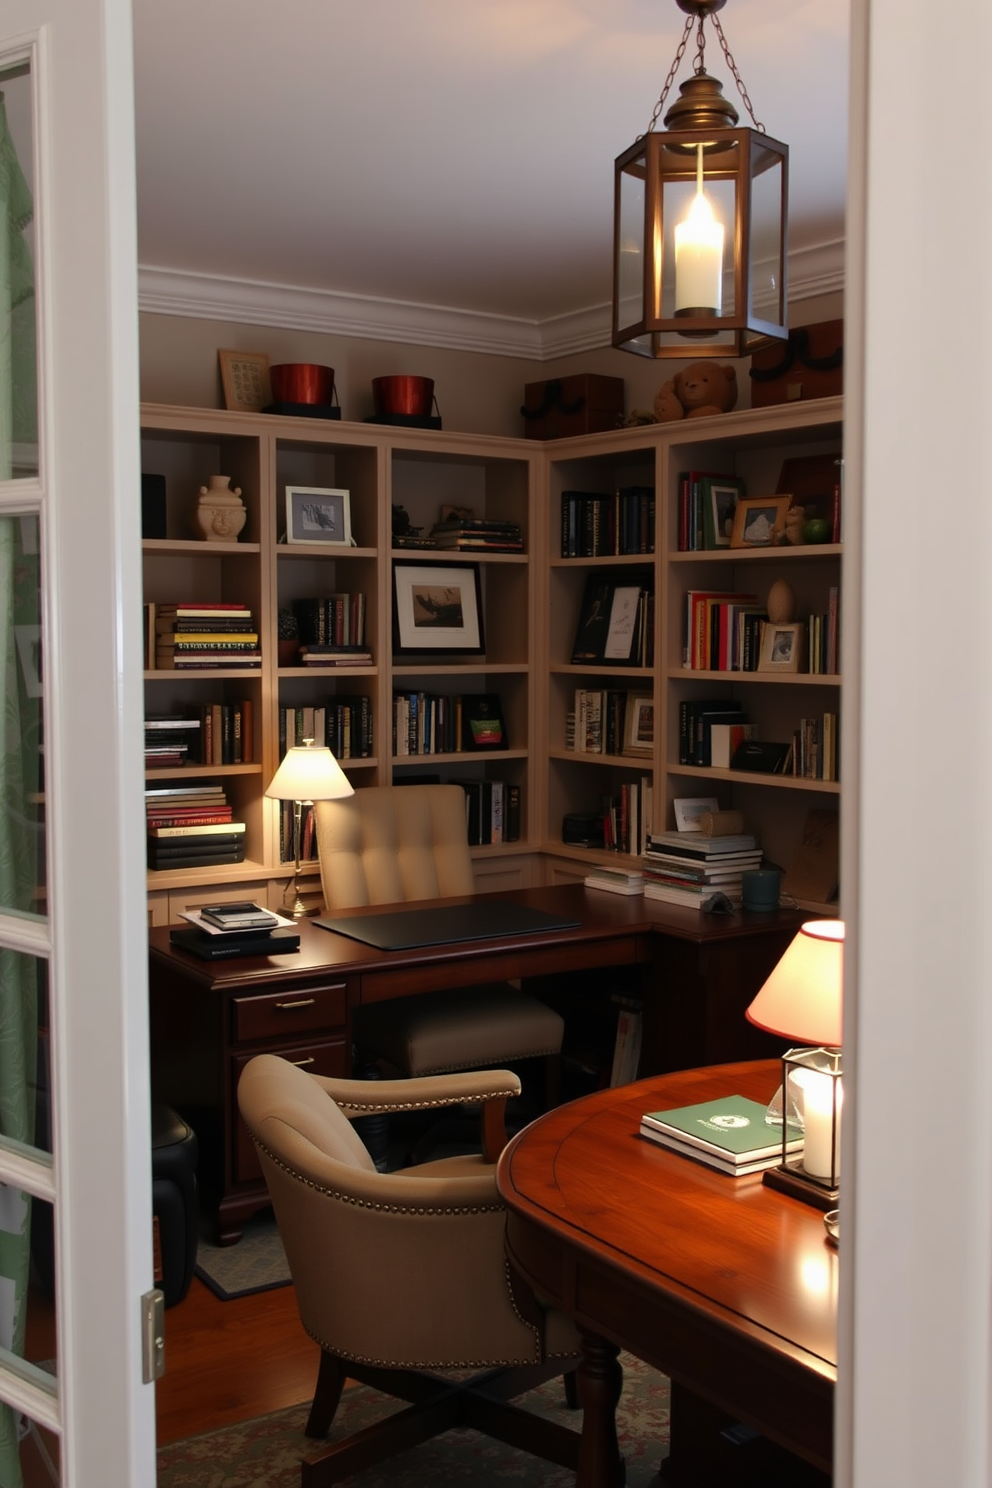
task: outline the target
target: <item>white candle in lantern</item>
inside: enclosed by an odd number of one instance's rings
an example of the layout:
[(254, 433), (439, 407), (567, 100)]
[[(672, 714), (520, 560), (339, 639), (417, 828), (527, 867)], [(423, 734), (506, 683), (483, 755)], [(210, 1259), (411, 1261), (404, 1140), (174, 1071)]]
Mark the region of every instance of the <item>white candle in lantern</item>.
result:
[(840, 1179), (840, 1125), (842, 1101), (842, 1088), (838, 1078), (836, 1120), (833, 1111), (833, 1094), (834, 1076), (810, 1069), (803, 1069), (795, 1072), (792, 1078), (802, 1089), (804, 1130), (803, 1168), (812, 1177), (830, 1180), (832, 1172), (835, 1181)]
[(697, 189), (692, 205), (685, 220), (674, 227), (675, 256), (675, 310), (708, 311), (720, 316), (722, 306), (722, 277), (724, 228), (714, 217), (711, 205), (703, 191), (703, 146), (697, 145)]

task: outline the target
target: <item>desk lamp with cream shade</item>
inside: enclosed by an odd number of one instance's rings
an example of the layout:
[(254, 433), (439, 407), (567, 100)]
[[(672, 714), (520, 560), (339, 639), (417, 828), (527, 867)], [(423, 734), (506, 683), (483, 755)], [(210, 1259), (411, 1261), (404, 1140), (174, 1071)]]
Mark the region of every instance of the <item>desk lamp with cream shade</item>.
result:
[(289, 911), (296, 920), (310, 913), (300, 897), (302, 809), (304, 805), (311, 805), (316, 800), (340, 799), (354, 794), (354, 790), (329, 748), (315, 745), (314, 739), (305, 739), (302, 745), (289, 748), (265, 792), (266, 797), (294, 802), (294, 836), (295, 872), (292, 889), (294, 903)]
[(837, 1206), (840, 1170), (840, 1139), (842, 1100), (841, 1061), (844, 923), (827, 919), (804, 923), (745, 1014), (757, 1027), (805, 1046), (790, 1048), (783, 1056), (783, 1117), (791, 1115), (793, 1108), (803, 1117), (804, 1144), (802, 1153), (786, 1155), (784, 1141), (781, 1167), (766, 1170), (763, 1182), (828, 1212)]

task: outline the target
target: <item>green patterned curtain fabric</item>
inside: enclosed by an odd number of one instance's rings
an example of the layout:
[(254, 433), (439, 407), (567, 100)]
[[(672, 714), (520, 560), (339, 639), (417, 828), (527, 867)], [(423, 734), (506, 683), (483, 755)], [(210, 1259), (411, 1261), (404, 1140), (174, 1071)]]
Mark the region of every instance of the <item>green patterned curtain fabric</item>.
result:
[[(38, 790), (40, 701), (18, 656), (18, 627), (38, 635), (39, 601), (37, 518), (0, 517), (0, 668), (4, 689), (3, 733), (0, 742), (0, 907), (27, 911), (35, 908), (39, 826), (30, 799)], [(31, 194), (16, 155), (0, 93), (0, 480), (14, 475), (14, 446), (36, 441), (35, 311), (31, 251), (23, 234), (32, 216)], [(38, 1024), (37, 965), (24, 954), (0, 949), (0, 1135), (29, 1144), (34, 1143)], [(0, 1184), (0, 1344), (23, 1357), (30, 1250), (30, 1199), (19, 1191)], [(0, 1488), (21, 1488), (17, 1419), (9, 1407), (0, 1407)]]

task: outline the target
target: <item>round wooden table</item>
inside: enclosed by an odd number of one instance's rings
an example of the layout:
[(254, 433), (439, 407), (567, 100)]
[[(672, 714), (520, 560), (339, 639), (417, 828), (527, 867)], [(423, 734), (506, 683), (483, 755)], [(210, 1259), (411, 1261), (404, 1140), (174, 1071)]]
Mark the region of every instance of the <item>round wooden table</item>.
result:
[(514, 1269), (534, 1290), (574, 1319), (584, 1336), (578, 1386), (585, 1411), (579, 1488), (620, 1488), (623, 1478), (613, 1418), (622, 1380), (616, 1354), (623, 1347), (673, 1380), (672, 1444), (662, 1472), (669, 1482), (689, 1482), (701, 1405), (745, 1423), (823, 1472), (831, 1471), (836, 1347), (837, 1252), (826, 1240), (822, 1212), (763, 1185), (761, 1174), (732, 1178), (639, 1137), (641, 1113), (737, 1094), (767, 1102), (781, 1080), (778, 1060), (684, 1071), (597, 1093), (550, 1112), (519, 1133), (499, 1159), (498, 1184), (507, 1206), (507, 1252)]

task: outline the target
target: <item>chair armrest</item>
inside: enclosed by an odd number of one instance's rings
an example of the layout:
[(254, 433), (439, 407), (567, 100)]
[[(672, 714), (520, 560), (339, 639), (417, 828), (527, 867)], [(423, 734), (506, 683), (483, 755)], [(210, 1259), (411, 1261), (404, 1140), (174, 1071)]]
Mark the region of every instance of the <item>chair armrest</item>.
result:
[(480, 1104), (493, 1100), (504, 1100), (520, 1094), (520, 1079), (509, 1070), (495, 1069), (419, 1077), (393, 1081), (340, 1079), (316, 1075), (311, 1076), (349, 1118), (367, 1114), (432, 1109), (461, 1104)]

